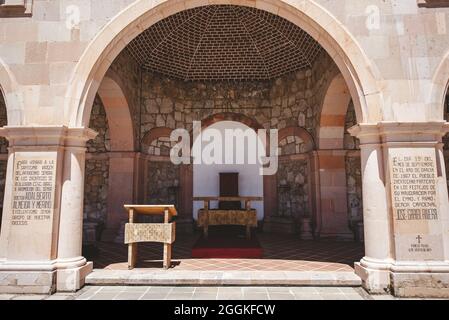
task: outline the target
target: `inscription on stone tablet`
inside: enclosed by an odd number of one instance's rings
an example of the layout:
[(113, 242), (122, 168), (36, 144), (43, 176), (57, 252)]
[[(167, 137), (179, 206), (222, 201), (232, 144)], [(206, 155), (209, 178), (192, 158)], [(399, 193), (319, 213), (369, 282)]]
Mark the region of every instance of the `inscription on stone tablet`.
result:
[(393, 211), (395, 242), (395, 255), (397, 260), (437, 260), (444, 256), (443, 253), (441, 228), (439, 228), (438, 194), (437, 187), (438, 174), (435, 148), (391, 148), (389, 152), (389, 161), (392, 207)]
[(438, 219), (436, 183), (436, 167), (434, 158), (429, 156), (423, 155), (403, 156), (395, 155), (390, 158), (393, 205), (395, 213), (395, 218), (397, 221), (406, 220), (434, 220)]
[(22, 156), (16, 156), (14, 162), (13, 192), (12, 199), (12, 211), (11, 224), (14, 226), (27, 226), (35, 222), (41, 221), (43, 222), (52, 220), (54, 203), (56, 165), (56, 160), (49, 158), (34, 158)]

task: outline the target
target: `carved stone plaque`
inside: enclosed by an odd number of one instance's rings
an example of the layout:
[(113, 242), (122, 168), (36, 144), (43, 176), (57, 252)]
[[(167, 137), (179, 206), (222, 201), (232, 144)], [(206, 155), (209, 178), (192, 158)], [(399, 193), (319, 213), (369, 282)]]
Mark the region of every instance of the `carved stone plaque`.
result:
[(400, 260), (437, 260), (443, 256), (443, 251), (440, 244), (442, 235), (438, 220), (440, 219), (438, 210), (437, 173), (436, 155), (434, 148), (412, 148), (404, 149), (389, 149), (389, 162), (394, 229), (396, 248), (396, 258)]
[(14, 161), (13, 193), (12, 198), (12, 207), (11, 226), (27, 226), (35, 222), (51, 221), (53, 216), (55, 188), (56, 166), (56, 160), (51, 158), (43, 158), (45, 157), (35, 158), (25, 157), (17, 155)]
[(36, 260), (53, 258), (55, 248), (52, 246), (54, 245), (55, 229), (57, 221), (54, 216), (55, 212), (56, 177), (57, 173), (57, 152), (15, 152), (12, 170), (12, 177), (11, 208), (9, 212), (9, 224), (8, 259), (13, 259), (21, 260), (25, 259)]

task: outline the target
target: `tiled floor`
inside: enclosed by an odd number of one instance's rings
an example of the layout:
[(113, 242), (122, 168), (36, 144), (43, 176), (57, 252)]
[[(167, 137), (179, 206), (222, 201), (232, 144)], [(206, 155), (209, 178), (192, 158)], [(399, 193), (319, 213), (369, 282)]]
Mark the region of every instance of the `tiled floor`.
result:
[(185, 287), (179, 286), (175, 287), (161, 286), (87, 286), (75, 294), (55, 294), (51, 296), (35, 295), (0, 295), (0, 300), (395, 300), (400, 299), (389, 295), (370, 295), (361, 288), (343, 287)]
[(137, 287), (88, 287), (80, 293), (73, 299), (82, 300), (108, 299), (119, 300), (123, 299), (144, 300), (248, 300), (299, 300), (304, 299), (311, 300), (357, 300), (372, 299), (363, 289), (346, 287), (339, 288), (334, 287), (240, 287), (157, 287), (135, 286)]
[[(191, 249), (199, 235), (179, 235), (174, 245), (173, 252), (173, 266), (175, 270), (213, 271), (228, 271), (232, 270), (253, 271), (276, 271), (280, 270), (289, 271), (352, 271), (354, 262), (359, 260), (363, 257), (364, 251), (363, 244), (350, 241), (318, 240), (308, 241), (302, 241), (293, 235), (271, 234), (259, 233), (258, 238), (264, 251), (264, 259), (191, 259)], [(94, 268), (101, 268), (117, 270), (127, 270), (127, 245), (101, 242), (98, 246), (97, 255), (87, 257), (94, 262)], [(142, 243), (139, 247), (139, 262), (137, 268), (160, 268), (162, 264), (161, 260), (162, 254), (162, 244)]]

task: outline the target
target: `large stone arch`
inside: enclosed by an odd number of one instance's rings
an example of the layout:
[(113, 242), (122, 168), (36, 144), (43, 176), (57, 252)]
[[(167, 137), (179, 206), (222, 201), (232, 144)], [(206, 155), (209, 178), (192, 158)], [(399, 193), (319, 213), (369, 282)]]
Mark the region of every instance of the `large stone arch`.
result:
[(343, 149), (344, 145), (344, 138), (345, 120), (349, 104), (351, 100), (351, 96), (345, 80), (342, 74), (337, 74), (330, 82), (324, 97), (321, 109), (318, 133), (318, 145), (319, 149)]
[(168, 0), (157, 2), (142, 0), (138, 0), (125, 9), (102, 29), (84, 52), (73, 73), (67, 90), (65, 102), (65, 117), (70, 126), (82, 126), (88, 123), (92, 102), (103, 77), (114, 59), (126, 46), (133, 39), (144, 30), (166, 17), (187, 9), (212, 4), (231, 4), (255, 7), (283, 17), (309, 33), (314, 39), (318, 41), (333, 59), (341, 71), (353, 98), (359, 122), (376, 122), (381, 120), (380, 104), (380, 94), (377, 82), (379, 76), (374, 73), (367, 58), (353, 37), (339, 21), (325, 9), (314, 1), (256, 0), (241, 1), (229, 0), (219, 0), (211, 2), (207, 0)]
[(18, 85), (13, 74), (9, 69), (7, 65), (0, 59), (0, 94), (2, 94), (7, 109), (8, 125), (22, 125), (24, 121), (23, 103), (21, 97)]
[(446, 96), (448, 92), (449, 82), (449, 50), (445, 55), (440, 63), (437, 68), (432, 79), (430, 93), (428, 98), (428, 102), (429, 106), (426, 110), (428, 112), (427, 116), (428, 120), (444, 120), (445, 112), (444, 112)]

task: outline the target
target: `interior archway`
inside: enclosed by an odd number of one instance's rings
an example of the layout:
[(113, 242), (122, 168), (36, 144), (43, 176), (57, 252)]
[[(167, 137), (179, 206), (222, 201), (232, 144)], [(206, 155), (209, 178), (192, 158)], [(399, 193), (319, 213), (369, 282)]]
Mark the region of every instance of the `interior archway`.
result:
[[(354, 239), (348, 215), (345, 150), (342, 150), (345, 127), (345, 114), (349, 104), (351, 85), (345, 87), (345, 74), (340, 74), (334, 58), (311, 36), (290, 19), (248, 6), (224, 5), (197, 6), (166, 16), (133, 37), (113, 62), (106, 74), (114, 73), (115, 78), (103, 80), (98, 93), (105, 112), (98, 112), (98, 102), (94, 103), (90, 121), (107, 124), (107, 129), (100, 131), (100, 138), (107, 130), (109, 138), (104, 140), (109, 169), (101, 173), (108, 182), (107, 216), (122, 217), (114, 222), (114, 233), (102, 239), (123, 242), (125, 214), (117, 214), (125, 202), (119, 197), (123, 190), (123, 182), (112, 183), (111, 161), (123, 157), (124, 150), (113, 150), (113, 145), (130, 147), (132, 139), (123, 140), (120, 134), (113, 136), (107, 102), (124, 106), (116, 114), (125, 113), (125, 138), (130, 137), (134, 127), (134, 151), (127, 168), (133, 168), (132, 187), (126, 189), (136, 204), (174, 204), (178, 210), (177, 230), (195, 231), (198, 208), (193, 204), (193, 195), (205, 196), (207, 191), (218, 192), (208, 184), (217, 182), (216, 174), (203, 174), (205, 189), (196, 194), (194, 164), (176, 165), (170, 161), (169, 151), (173, 144), (169, 137), (173, 129), (186, 129), (187, 136), (191, 136), (194, 121), (200, 121), (203, 129), (229, 121), (235, 121), (254, 130), (260, 129), (277, 130), (281, 153), (276, 175), (259, 177), (250, 195), (263, 195), (264, 201), (258, 209), (259, 219), (258, 232), (262, 234), (277, 234), (266, 241), (299, 234), (305, 239)], [(338, 118), (332, 139), (340, 141), (341, 150), (326, 149), (327, 154), (321, 154), (316, 145), (333, 112)], [(79, 109), (77, 121), (81, 124), (89, 117), (87, 109)], [(87, 99), (97, 80), (92, 79), (83, 98)], [(116, 200), (117, 213), (110, 212), (110, 196)], [(354, 252), (360, 253), (361, 243), (349, 243), (357, 248)], [(188, 238), (183, 244), (191, 246), (194, 238)], [(101, 79), (101, 72), (96, 69), (94, 73)], [(356, 114), (357, 101), (352, 109)], [(124, 94), (118, 94), (117, 85)], [(117, 121), (116, 129), (123, 126)], [(245, 16), (253, 18), (243, 22)], [(216, 170), (226, 171), (223, 166)], [(325, 171), (330, 173), (326, 176), (321, 175)], [(242, 176), (248, 182), (253, 180)]]

